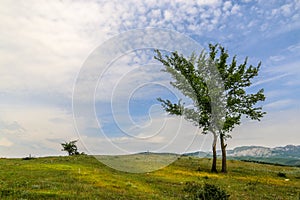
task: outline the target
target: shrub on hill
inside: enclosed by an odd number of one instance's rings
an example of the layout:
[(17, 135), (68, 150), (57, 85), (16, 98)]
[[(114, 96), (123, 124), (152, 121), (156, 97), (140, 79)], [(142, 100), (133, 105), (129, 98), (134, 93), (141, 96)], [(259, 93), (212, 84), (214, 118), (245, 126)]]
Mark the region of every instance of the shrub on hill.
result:
[(195, 182), (188, 182), (187, 181), (186, 186), (184, 189), (185, 192), (188, 193), (185, 197), (186, 200), (227, 200), (229, 199), (229, 195), (227, 194), (225, 190), (223, 190), (217, 186), (212, 184), (205, 183), (204, 185), (201, 185)]

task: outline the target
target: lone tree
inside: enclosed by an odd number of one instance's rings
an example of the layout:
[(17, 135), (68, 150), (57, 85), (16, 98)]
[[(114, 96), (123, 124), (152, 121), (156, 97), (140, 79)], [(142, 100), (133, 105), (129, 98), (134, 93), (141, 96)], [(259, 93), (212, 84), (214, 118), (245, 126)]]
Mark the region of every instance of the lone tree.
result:
[(186, 107), (184, 103), (181, 103), (181, 99), (178, 103), (173, 103), (169, 100), (158, 99), (162, 104), (163, 108), (171, 115), (183, 115), (185, 119), (192, 122), (198, 127), (203, 129), (204, 134), (211, 132), (213, 135), (213, 142), (212, 147), (213, 155), (212, 172), (217, 172), (216, 163), (217, 158), (216, 147), (218, 136), (220, 139), (222, 154), (222, 172), (227, 173), (226, 156), (226, 139), (231, 137), (229, 133), (233, 130), (235, 126), (240, 124), (242, 115), (253, 120), (260, 120), (266, 112), (262, 112), (262, 107), (255, 107), (256, 103), (265, 100), (263, 88), (253, 94), (247, 94), (246, 88), (252, 85), (251, 80), (258, 75), (261, 63), (255, 67), (251, 65), (247, 68), (247, 57), (243, 63), (237, 66), (236, 56), (234, 56), (229, 64), (226, 63), (229, 56), (226, 49), (219, 44), (214, 45), (210, 44), (208, 55), (203, 52), (197, 57), (194, 53), (188, 59), (174, 51), (170, 56), (163, 57), (158, 49), (156, 51), (157, 55), (154, 57), (166, 67), (163, 71), (170, 73), (175, 80), (170, 84), (182, 92), (187, 97), (193, 101), (193, 107)]
[(73, 141), (62, 143), (61, 144), (63, 148), (62, 151), (64, 151), (68, 152), (68, 154), (69, 156), (74, 155), (79, 155), (80, 153), (78, 152), (77, 145), (75, 143), (79, 140), (75, 140)]

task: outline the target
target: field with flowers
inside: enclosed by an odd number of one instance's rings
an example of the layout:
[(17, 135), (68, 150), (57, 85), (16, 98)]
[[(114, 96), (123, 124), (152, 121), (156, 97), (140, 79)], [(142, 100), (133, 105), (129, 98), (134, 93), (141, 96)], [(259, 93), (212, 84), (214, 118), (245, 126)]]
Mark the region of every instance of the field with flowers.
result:
[(287, 167), (228, 160), (228, 167), (229, 171), (227, 174), (217, 173), (210, 173), (211, 160), (207, 158), (180, 157), (173, 164), (159, 170), (147, 173), (128, 173), (119, 171), (112, 169), (101, 163), (92, 156), (80, 155), (79, 156), (59, 157), (49, 157), (29, 159), (0, 159), (0, 199), (125, 199), (188, 199), (189, 197), (184, 189), (189, 182), (194, 182), (200, 185), (206, 183), (216, 185), (230, 195), (229, 199), (266, 199), (299, 200), (300, 188), (300, 168), (294, 167)]

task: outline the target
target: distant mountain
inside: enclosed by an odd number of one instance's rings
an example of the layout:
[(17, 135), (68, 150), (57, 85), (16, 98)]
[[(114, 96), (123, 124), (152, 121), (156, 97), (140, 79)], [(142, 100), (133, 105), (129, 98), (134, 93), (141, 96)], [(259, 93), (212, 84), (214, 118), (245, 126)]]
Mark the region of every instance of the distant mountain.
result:
[(232, 150), (228, 150), (228, 158), (230, 159), (234, 159), (247, 161), (251, 161), (264, 163), (268, 163), (281, 165), (296, 166), (300, 166), (300, 145), (297, 146), (293, 145), (286, 145), (288, 146), (280, 147), (270, 148), (258, 146), (248, 146), (238, 147)]
[(300, 159), (300, 146), (288, 145), (284, 147), (279, 147), (271, 148), (259, 146), (246, 146), (238, 147), (232, 150), (230, 150), (227, 152), (228, 156), (237, 157), (249, 156), (250, 157), (283, 157), (296, 158)]
[[(247, 146), (237, 147), (232, 150), (227, 150), (227, 155), (228, 159), (231, 159), (249, 161), (267, 163), (283, 165), (296, 166), (300, 166), (300, 145), (297, 146), (293, 145), (286, 145), (288, 146), (271, 148), (260, 146)], [(189, 156), (206, 157), (211, 156), (211, 152), (193, 152), (191, 153), (187, 153), (183, 155)], [(220, 156), (220, 152), (218, 150), (218, 156)]]

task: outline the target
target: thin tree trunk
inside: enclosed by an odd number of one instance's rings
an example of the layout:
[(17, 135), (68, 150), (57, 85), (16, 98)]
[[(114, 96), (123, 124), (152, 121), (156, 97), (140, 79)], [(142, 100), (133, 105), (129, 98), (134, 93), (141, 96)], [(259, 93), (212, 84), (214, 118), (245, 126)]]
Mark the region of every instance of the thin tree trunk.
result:
[(211, 172), (217, 173), (217, 155), (216, 148), (217, 140), (218, 138), (216, 133), (213, 133), (213, 142), (212, 146), (213, 156), (213, 160), (212, 165)]
[(222, 151), (222, 168), (221, 172), (226, 173), (227, 173), (227, 165), (226, 150), (227, 144), (225, 144), (225, 142), (224, 135), (222, 134), (220, 134), (221, 149)]

